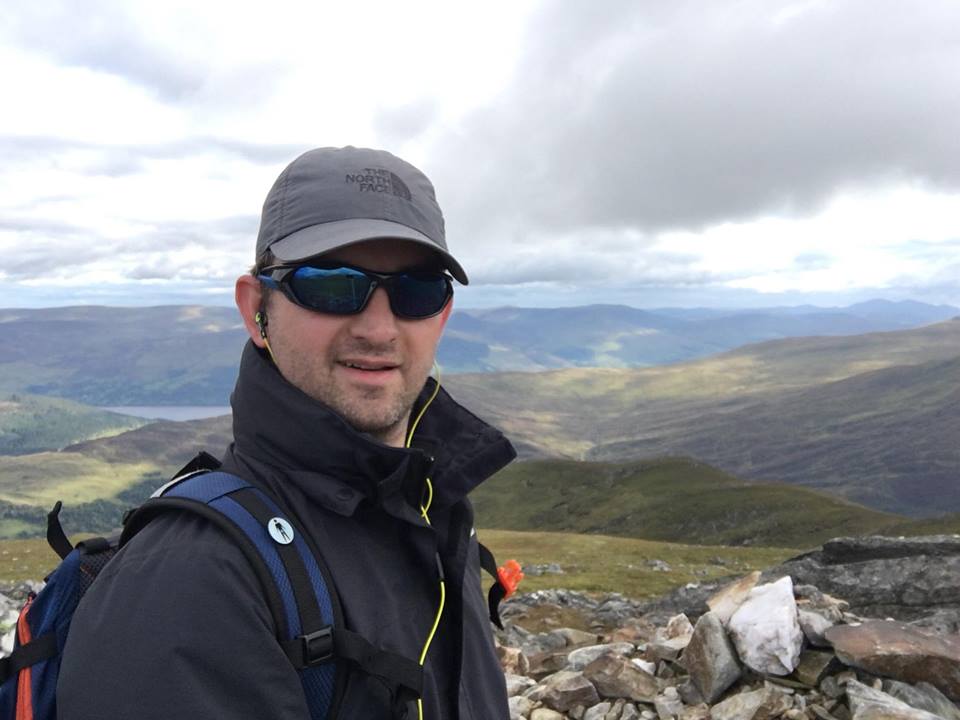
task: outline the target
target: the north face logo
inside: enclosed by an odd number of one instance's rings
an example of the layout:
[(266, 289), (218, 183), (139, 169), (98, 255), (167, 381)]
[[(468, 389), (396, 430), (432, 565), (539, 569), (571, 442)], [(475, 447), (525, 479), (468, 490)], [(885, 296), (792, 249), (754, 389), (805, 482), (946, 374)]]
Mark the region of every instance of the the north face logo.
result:
[(359, 173), (345, 175), (345, 182), (349, 184), (355, 184), (360, 192), (390, 193), (409, 201), (413, 198), (406, 184), (395, 174), (383, 168), (363, 168)]

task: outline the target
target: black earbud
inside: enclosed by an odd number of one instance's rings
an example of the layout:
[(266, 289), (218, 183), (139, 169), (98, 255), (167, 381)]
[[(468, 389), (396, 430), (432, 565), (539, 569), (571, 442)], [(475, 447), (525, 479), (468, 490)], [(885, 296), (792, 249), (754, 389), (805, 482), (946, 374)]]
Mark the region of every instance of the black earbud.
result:
[(269, 341), (267, 337), (266, 328), (268, 320), (267, 319), (266, 311), (261, 308), (255, 315), (254, 320), (259, 329), (260, 335), (263, 341), (265, 347), (271, 359), (276, 366), (276, 361), (273, 354)]
[(266, 332), (267, 318), (265, 310), (261, 310), (256, 313), (255, 317), (255, 321), (259, 329), (261, 337), (266, 341)]

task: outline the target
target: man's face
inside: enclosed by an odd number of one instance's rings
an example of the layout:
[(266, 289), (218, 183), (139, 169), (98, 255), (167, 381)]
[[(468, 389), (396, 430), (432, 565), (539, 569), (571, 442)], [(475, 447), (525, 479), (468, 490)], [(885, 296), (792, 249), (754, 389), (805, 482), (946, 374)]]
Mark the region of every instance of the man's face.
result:
[[(295, 305), (279, 292), (271, 292), (267, 309), (267, 335), (274, 358), (282, 375), (306, 394), (333, 409), (358, 430), (369, 433), (385, 444), (402, 446), (412, 405), (422, 389), (432, 366), (439, 339), (452, 307), (452, 300), (437, 316), (419, 320), (400, 319), (391, 312), (386, 291), (378, 286), (361, 314), (340, 316), (318, 313)], [(391, 272), (424, 266), (436, 258), (429, 249), (410, 242), (394, 240), (377, 240), (360, 243), (323, 255), (325, 261), (335, 260), (372, 271)], [(248, 276), (253, 285), (242, 278), (238, 281), (237, 298), (245, 317), (244, 306), (253, 307), (253, 298), (241, 298), (241, 293), (259, 292), (259, 283)], [(250, 332), (256, 343), (262, 344), (258, 332)]]

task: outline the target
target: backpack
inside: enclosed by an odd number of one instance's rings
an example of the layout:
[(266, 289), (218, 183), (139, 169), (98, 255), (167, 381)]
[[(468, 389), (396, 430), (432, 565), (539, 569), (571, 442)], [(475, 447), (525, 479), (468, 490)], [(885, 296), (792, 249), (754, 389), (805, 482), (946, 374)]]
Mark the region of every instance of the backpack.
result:
[(405, 718), (407, 707), (422, 695), (422, 668), (416, 661), (377, 647), (344, 626), (340, 602), (322, 555), (314, 548), (293, 517), (263, 491), (234, 475), (217, 471), (220, 462), (203, 451), (145, 503), (126, 514), (120, 537), (88, 539), (73, 548), (59, 524), (60, 501), (48, 515), (47, 541), (62, 559), (38, 594), (30, 593), (18, 619), (14, 650), (10, 656), (0, 659), (0, 720), (54, 720), (56, 716), (56, 685), (70, 624), (78, 602), (116, 552), (157, 515), (173, 511), (190, 512), (202, 516), (223, 530), (245, 554), (261, 584), (278, 633), (278, 641), (300, 676), (312, 720), (336, 718), (348, 674), (339, 670), (344, 661), (384, 681), (392, 693), (394, 717)]

